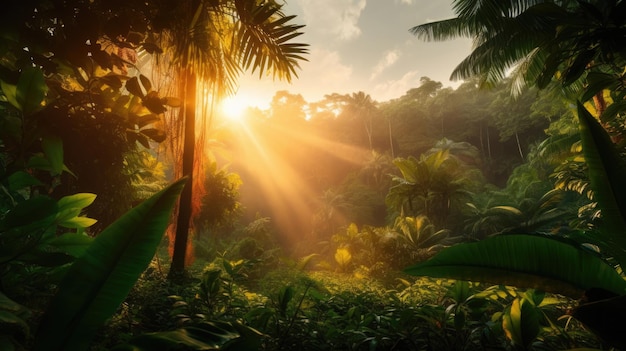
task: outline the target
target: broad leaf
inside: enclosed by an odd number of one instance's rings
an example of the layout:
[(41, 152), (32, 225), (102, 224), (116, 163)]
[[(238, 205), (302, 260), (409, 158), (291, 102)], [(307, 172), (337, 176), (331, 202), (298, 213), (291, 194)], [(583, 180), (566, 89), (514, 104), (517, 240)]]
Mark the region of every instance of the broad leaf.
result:
[(64, 160), (63, 143), (62, 139), (57, 136), (46, 136), (42, 141), (42, 147), (46, 158), (50, 161), (50, 165), (54, 174), (61, 174), (64, 167), (63, 158)]
[(580, 298), (583, 292), (591, 288), (601, 288), (620, 295), (626, 293), (626, 282), (613, 268), (596, 255), (566, 241), (550, 237), (518, 234), (516, 235), (500, 235), (473, 243), (458, 244), (442, 251), (429, 260), (405, 269), (408, 274), (419, 276), (425, 276), (484, 282), (531, 288), (561, 294), (575, 298)]
[(125, 87), (129, 93), (139, 97), (144, 97), (144, 94), (139, 84), (139, 79), (138, 81), (137, 77), (132, 77), (125, 83)]
[(4, 94), (4, 95), (9, 103), (16, 108), (21, 111), (22, 107), (17, 100), (17, 86), (5, 82), (1, 80), (0, 81), (0, 88)]
[(57, 202), (50, 198), (45, 196), (37, 196), (18, 203), (14, 208), (10, 210), (0, 222), (0, 231), (25, 226), (30, 227), (38, 223), (37, 226), (45, 226), (52, 223), (57, 212)]
[(63, 197), (58, 201), (58, 205), (59, 211), (63, 210), (72, 209), (77, 209), (81, 210), (86, 207), (92, 204), (96, 200), (96, 195), (91, 193), (79, 193)]
[(23, 171), (16, 171), (7, 177), (8, 182), (9, 190), (15, 191), (31, 186), (36, 186), (44, 184), (33, 176), (27, 172)]
[(95, 224), (98, 221), (95, 219), (83, 216), (75, 216), (75, 217), (59, 222), (58, 225), (68, 228), (78, 229), (82, 229), (87, 228)]
[(29, 115), (35, 112), (41, 108), (45, 95), (47, 91), (47, 87), (43, 73), (41, 70), (33, 67), (29, 67), (23, 70), (18, 81), (16, 93), (16, 99), (24, 115)]
[(74, 257), (79, 257), (83, 254), (93, 241), (94, 239), (84, 234), (74, 233), (68, 233), (58, 236), (57, 236), (46, 242), (46, 245), (52, 246), (57, 250), (65, 253)]
[(96, 332), (103, 322), (113, 314), (151, 260), (167, 226), (172, 208), (184, 184), (184, 180), (180, 180), (150, 198), (127, 213), (99, 234), (87, 250), (70, 268), (60, 285), (59, 290), (41, 321), (36, 338), (34, 350), (85, 350)]
[(586, 110), (582, 104), (578, 102), (578, 115), (580, 122), (581, 137), (585, 159), (588, 166), (588, 172), (591, 184), (594, 191), (594, 199), (598, 201), (602, 214), (603, 220), (598, 234), (601, 240), (605, 242), (607, 247), (624, 268), (626, 261), (626, 188), (626, 166), (606, 131), (592, 115)]
[(503, 328), (508, 339), (512, 340), (516, 345), (523, 345), (525, 349), (533, 342), (539, 333), (540, 329), (539, 322), (539, 316), (535, 308), (527, 299), (516, 298), (503, 316)]

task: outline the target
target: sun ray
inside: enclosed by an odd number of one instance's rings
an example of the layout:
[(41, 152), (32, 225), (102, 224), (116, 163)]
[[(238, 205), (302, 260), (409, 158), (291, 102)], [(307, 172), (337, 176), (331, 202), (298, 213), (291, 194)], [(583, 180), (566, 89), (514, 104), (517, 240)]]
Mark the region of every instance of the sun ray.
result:
[[(296, 144), (317, 149), (327, 153), (346, 163), (357, 165), (363, 162), (370, 154), (369, 150), (348, 145), (316, 136), (310, 133), (269, 121), (255, 121), (264, 125), (260, 134), (255, 122), (249, 121), (237, 127), (238, 165), (246, 174), (241, 191), (253, 201), (264, 204), (263, 208), (268, 213), (261, 213), (262, 216), (269, 216), (280, 230), (280, 240), (289, 247), (293, 247), (304, 242), (315, 242), (311, 232), (314, 215), (321, 204), (319, 193), (309, 182), (314, 174), (305, 174), (287, 161), (284, 153), (293, 151)], [(315, 162), (315, 160), (302, 160), (302, 162)]]

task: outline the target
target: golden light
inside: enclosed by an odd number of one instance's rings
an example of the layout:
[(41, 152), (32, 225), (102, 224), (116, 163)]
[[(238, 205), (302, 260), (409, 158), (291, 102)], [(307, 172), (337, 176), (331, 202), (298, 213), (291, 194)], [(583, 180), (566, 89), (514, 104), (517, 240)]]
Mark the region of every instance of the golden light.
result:
[(242, 98), (235, 95), (236, 96), (230, 96), (225, 98), (221, 103), (220, 109), (222, 113), (223, 117), (229, 120), (238, 122), (242, 120), (247, 106), (246, 102)]

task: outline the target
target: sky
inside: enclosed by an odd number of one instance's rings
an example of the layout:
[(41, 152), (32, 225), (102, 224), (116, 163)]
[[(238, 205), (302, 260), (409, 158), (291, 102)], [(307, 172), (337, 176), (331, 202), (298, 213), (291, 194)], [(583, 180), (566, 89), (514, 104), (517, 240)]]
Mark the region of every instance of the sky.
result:
[(301, 30), (304, 34), (293, 40), (309, 44), (308, 62), (301, 62), (297, 77), (291, 83), (275, 81), (270, 77), (259, 78), (258, 74), (246, 74), (240, 77), (237, 100), (263, 109), (267, 108), (276, 91), (286, 90), (293, 94), (301, 94), (307, 102), (315, 102), (332, 93), (347, 94), (363, 91), (377, 101), (381, 102), (400, 97), (408, 90), (419, 86), (421, 77), (426, 76), (447, 86), (456, 87), (460, 82), (449, 82), (450, 74), (455, 66), (470, 53), (471, 42), (468, 38), (447, 42), (424, 42), (410, 33), (409, 29), (416, 25), (452, 17), (452, 1), (438, 0), (286, 0), (283, 12), (287, 15), (297, 15), (293, 23), (307, 25)]

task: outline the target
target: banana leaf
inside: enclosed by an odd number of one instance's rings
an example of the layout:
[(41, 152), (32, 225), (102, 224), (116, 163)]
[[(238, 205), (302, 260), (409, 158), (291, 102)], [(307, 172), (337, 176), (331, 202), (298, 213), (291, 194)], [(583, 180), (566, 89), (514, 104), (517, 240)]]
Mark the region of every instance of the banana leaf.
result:
[(579, 299), (587, 289), (594, 288), (601, 288), (619, 295), (626, 294), (626, 281), (608, 264), (594, 252), (588, 251), (567, 240), (553, 237), (523, 234), (512, 234), (495, 236), (475, 243), (458, 244), (442, 251), (429, 260), (407, 268), (405, 272), (412, 275), (484, 282), (536, 289), (560, 294)]
[(86, 350), (91, 340), (98, 329), (117, 309), (152, 259), (166, 229), (173, 206), (185, 183), (184, 179), (176, 182), (150, 198), (128, 212), (98, 235), (83, 255), (75, 261), (60, 284), (58, 292), (43, 316), (36, 335), (34, 350)]
[(615, 258), (625, 268), (626, 259), (626, 165), (615, 147), (608, 134), (596, 119), (586, 110), (582, 104), (578, 102), (578, 115), (580, 122), (581, 137), (585, 159), (588, 166), (591, 186), (594, 191), (594, 199), (598, 202), (602, 215), (602, 221), (597, 236), (603, 244), (603, 248), (608, 250)]
[[(479, 281), (533, 288), (579, 298), (589, 289), (602, 289), (618, 295), (626, 295), (626, 282), (614, 268), (593, 252), (588, 251), (574, 243), (555, 236), (519, 235), (501, 235), (475, 243), (461, 244), (444, 250), (429, 260), (405, 269), (408, 274), (475, 281)], [(593, 245), (597, 244), (624, 267), (626, 263), (626, 204), (626, 166), (611, 141), (609, 136), (596, 119), (579, 102), (578, 109), (583, 150), (589, 169), (589, 176), (595, 196), (602, 211), (603, 221), (595, 234)]]

